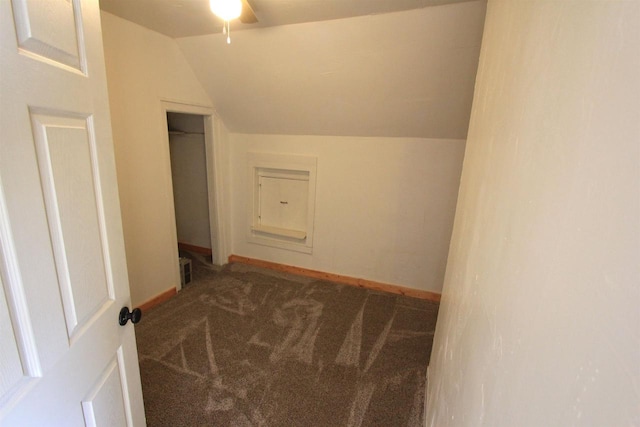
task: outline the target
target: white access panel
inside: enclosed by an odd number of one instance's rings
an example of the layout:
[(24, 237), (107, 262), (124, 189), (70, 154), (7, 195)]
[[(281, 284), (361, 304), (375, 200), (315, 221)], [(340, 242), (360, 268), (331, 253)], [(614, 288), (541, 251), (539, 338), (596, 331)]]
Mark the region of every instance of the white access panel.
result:
[(314, 221), (317, 158), (311, 156), (289, 155), (266, 153), (248, 153), (248, 192), (251, 196), (251, 202), (248, 206), (248, 229), (247, 240), (252, 243), (312, 254)]
[(294, 230), (305, 231), (307, 226), (308, 190), (308, 179), (293, 179), (261, 176), (259, 180), (259, 212), (260, 224), (262, 225)]

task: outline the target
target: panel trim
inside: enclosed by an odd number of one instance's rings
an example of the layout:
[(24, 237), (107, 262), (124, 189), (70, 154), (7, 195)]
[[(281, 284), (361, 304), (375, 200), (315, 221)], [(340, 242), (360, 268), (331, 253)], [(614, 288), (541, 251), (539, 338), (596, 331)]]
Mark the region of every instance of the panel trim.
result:
[(117, 351), (117, 363), (119, 371), (120, 377), (120, 381), (123, 394), (122, 393), (126, 419), (127, 421), (127, 426), (131, 427), (134, 425), (132, 412), (132, 408), (127, 379), (126, 366), (124, 356), (124, 351), (122, 346), (120, 346)]
[(16, 251), (4, 195), (4, 189), (0, 176), (0, 272), (5, 289), (0, 288), (0, 292), (5, 292), (6, 301), (14, 330), (23, 371), (23, 377), (8, 391), (0, 399), (0, 420), (38, 383), (43, 374), (32, 323), (29, 314), (26, 296), (17, 258)]
[(115, 301), (110, 299), (105, 300), (107, 301), (102, 301), (100, 305), (95, 309), (91, 315), (84, 319), (82, 323), (79, 323), (73, 331), (73, 333), (69, 335), (69, 345), (72, 346), (79, 340), (86, 331), (90, 329), (93, 324), (97, 320), (107, 311), (108, 311)]
[[(56, 266), (58, 285), (62, 298), (68, 337), (70, 338), (78, 325), (78, 320), (71, 288), (71, 280), (69, 276), (69, 265), (64, 247), (59, 210), (55, 195), (54, 179), (51, 167), (51, 158), (49, 148), (47, 143), (46, 124), (42, 119), (52, 117), (61, 117), (30, 110), (31, 119), (38, 166), (45, 204), (49, 230), (54, 254), (54, 261)], [(72, 120), (86, 120), (86, 117), (68, 117)]]
[(0, 269), (7, 292), (6, 296), (12, 321), (16, 327), (14, 333), (17, 339), (25, 376), (36, 377), (42, 377), (42, 369), (32, 324), (30, 318), (23, 282), (18, 263), (6, 205), (3, 186), (0, 177)]
[(229, 263), (238, 263), (255, 266), (298, 275), (354, 286), (362, 288), (395, 294), (436, 302), (440, 302), (441, 294), (433, 292), (404, 287), (397, 285), (389, 284), (358, 278), (303, 268), (235, 255), (231, 254), (228, 260)]
[(107, 365), (107, 366), (88, 394), (81, 403), (86, 426), (91, 427), (97, 427), (96, 423), (93, 402), (116, 368), (118, 371), (118, 381), (119, 379), (123, 406), (125, 413), (125, 418), (127, 418), (128, 425), (130, 425), (130, 412), (127, 408), (127, 401), (125, 392), (127, 391), (126, 385), (123, 382), (123, 377), (121, 369), (120, 354), (121, 346), (116, 355)]
[(93, 114), (86, 118), (86, 127), (88, 135), (94, 193), (95, 195), (96, 209), (98, 217), (98, 224), (100, 232), (100, 240), (101, 248), (105, 270), (105, 276), (109, 298), (111, 300), (116, 300), (115, 289), (109, 247), (108, 234), (107, 230), (102, 188), (100, 177), (99, 163), (98, 159), (96, 135)]

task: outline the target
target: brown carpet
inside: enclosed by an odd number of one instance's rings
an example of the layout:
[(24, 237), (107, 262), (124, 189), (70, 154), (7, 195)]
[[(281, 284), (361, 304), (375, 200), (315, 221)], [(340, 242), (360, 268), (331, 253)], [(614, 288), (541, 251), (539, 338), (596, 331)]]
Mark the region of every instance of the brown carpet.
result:
[(136, 328), (146, 415), (150, 426), (423, 426), (425, 377), (430, 355), (438, 308), (436, 303), (327, 282), (318, 281), (235, 264), (218, 272), (204, 269), (195, 262), (194, 282), (172, 299), (146, 313)]

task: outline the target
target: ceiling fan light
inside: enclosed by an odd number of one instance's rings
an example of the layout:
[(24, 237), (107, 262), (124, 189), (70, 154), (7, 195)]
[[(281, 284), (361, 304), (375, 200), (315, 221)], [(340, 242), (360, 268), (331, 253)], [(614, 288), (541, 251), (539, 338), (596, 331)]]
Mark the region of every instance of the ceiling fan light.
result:
[(225, 21), (228, 21), (237, 18), (241, 15), (242, 9), (242, 4), (241, 0), (210, 0), (210, 8), (213, 13)]

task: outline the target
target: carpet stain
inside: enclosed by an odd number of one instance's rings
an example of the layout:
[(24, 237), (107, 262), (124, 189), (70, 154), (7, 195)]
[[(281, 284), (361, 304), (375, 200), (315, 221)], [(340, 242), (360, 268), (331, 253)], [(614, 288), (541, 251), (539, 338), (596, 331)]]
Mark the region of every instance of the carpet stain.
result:
[(347, 426), (350, 427), (358, 427), (362, 426), (363, 420), (372, 397), (376, 386), (375, 383), (369, 382), (362, 384), (358, 387), (356, 395), (351, 406), (350, 414)]
[(364, 303), (352, 324), (345, 338), (335, 361), (336, 365), (349, 366), (359, 366), (361, 344), (362, 338), (362, 332), (364, 308)]
[(369, 370), (375, 361), (378, 355), (387, 341), (392, 324), (395, 317), (395, 311), (393, 315), (389, 320), (380, 334), (374, 345), (365, 365), (364, 370), (365, 374)]

